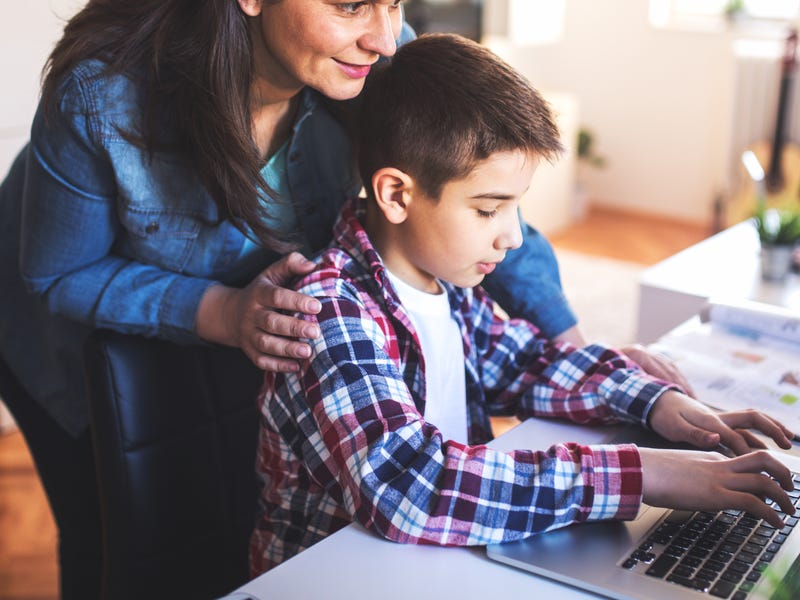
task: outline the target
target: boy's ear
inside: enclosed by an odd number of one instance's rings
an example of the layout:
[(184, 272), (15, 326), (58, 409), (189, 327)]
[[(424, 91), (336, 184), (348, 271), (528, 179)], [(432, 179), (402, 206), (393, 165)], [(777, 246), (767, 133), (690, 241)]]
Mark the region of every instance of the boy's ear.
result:
[(238, 3), (241, 9), (246, 15), (251, 17), (258, 16), (261, 12), (262, 4), (262, 0), (237, 0)]
[(406, 219), (408, 207), (412, 197), (413, 181), (409, 175), (398, 169), (390, 167), (384, 167), (376, 171), (372, 177), (372, 190), (378, 207), (390, 223), (397, 224), (401, 223)]

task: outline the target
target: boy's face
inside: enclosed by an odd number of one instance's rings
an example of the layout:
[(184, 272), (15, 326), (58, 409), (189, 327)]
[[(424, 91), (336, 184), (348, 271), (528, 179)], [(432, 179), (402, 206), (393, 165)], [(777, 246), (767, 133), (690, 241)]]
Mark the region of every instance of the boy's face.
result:
[(465, 179), (449, 181), (444, 187), (438, 202), (413, 192), (398, 241), (403, 251), (392, 253), (392, 264), (386, 263), (390, 270), (409, 284), (429, 292), (438, 292), (437, 278), (462, 287), (476, 286), (504, 259), (506, 252), (521, 245), (522, 237), (518, 211), (520, 199), (528, 187), (540, 159), (523, 151), (498, 152), (481, 163)]

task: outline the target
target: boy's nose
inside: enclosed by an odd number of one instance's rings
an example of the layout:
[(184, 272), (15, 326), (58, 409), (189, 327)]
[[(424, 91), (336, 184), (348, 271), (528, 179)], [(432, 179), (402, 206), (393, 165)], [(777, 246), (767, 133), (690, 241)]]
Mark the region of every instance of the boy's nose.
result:
[(516, 211), (498, 238), (496, 242), (497, 247), (506, 250), (511, 250), (521, 247), (523, 239), (519, 212)]

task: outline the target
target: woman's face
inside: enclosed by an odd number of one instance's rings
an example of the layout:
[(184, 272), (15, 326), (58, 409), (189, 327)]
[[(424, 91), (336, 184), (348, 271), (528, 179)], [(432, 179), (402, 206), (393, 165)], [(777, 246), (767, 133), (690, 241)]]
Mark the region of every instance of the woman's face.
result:
[(382, 56), (392, 56), (396, 49), (395, 40), (399, 36), (402, 20), (400, 0), (372, 0), (356, 2), (343, 2), (339, 0), (239, 0), (242, 10), (253, 18), (251, 23), (255, 55), (256, 83), (270, 94), (275, 93), (277, 98), (297, 93), (303, 86), (309, 86), (333, 99), (340, 100), (352, 98), (359, 94), (372, 65)]

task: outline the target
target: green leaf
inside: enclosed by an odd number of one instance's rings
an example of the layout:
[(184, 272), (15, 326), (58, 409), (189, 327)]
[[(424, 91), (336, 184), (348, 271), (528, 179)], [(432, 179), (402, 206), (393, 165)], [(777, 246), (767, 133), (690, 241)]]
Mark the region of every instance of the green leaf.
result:
[(765, 244), (780, 245), (794, 245), (800, 238), (800, 213), (792, 210), (771, 208), (767, 209), (762, 206), (756, 212), (753, 219), (760, 241)]

